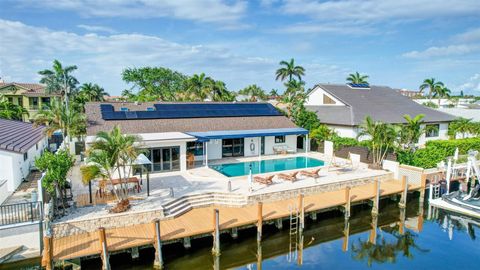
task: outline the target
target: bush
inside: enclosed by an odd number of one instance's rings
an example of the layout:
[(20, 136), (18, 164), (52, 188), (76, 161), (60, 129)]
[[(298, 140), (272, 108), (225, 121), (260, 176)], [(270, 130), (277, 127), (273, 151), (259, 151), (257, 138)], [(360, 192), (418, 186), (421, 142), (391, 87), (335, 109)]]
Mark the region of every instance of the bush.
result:
[(332, 141), (334, 144), (335, 151), (343, 147), (352, 146), (357, 146), (361, 144), (357, 141), (357, 140), (353, 138), (341, 137), (337, 136), (333, 136)]
[(424, 168), (434, 168), (440, 162), (444, 160), (449, 156), (453, 156), (457, 147), (459, 150), (459, 154), (467, 154), (468, 151), (472, 149), (475, 150), (480, 150), (480, 138), (466, 138), (468, 139), (446, 140), (442, 140), (430, 141), (426, 143), (426, 148), (417, 150), (416, 152), (397, 151), (397, 158), (400, 163)]
[(429, 102), (425, 102), (421, 105), (423, 105), (430, 108), (434, 108), (435, 109), (440, 107), (435, 103), (431, 101), (427, 101)]

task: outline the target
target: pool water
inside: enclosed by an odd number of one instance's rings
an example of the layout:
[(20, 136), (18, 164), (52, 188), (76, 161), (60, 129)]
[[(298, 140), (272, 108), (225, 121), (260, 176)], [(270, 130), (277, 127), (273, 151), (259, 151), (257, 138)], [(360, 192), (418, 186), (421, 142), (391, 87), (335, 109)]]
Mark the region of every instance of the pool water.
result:
[(289, 170), (301, 169), (322, 166), (324, 165), (324, 161), (313, 158), (301, 156), (287, 158), (275, 159), (256, 161), (246, 162), (232, 163), (216, 165), (212, 165), (209, 167), (228, 177), (234, 177), (247, 175), (249, 174), (250, 166), (251, 164), (252, 174), (266, 173)]

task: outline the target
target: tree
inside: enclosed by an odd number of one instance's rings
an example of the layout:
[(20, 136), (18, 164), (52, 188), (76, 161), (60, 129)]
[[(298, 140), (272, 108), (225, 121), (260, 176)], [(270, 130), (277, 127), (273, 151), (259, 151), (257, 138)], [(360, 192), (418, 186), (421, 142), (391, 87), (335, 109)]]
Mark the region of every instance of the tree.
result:
[(327, 125), (324, 124), (320, 124), (319, 126), (311, 130), (310, 131), (310, 137), (318, 143), (316, 144), (318, 144), (327, 140), (332, 140), (335, 135), (336, 137), (336, 134), (334, 130), (330, 129)]
[(65, 209), (64, 198), (66, 193), (65, 190), (67, 175), (70, 170), (74, 164), (74, 159), (67, 151), (63, 150), (59, 150), (56, 154), (46, 151), (38, 158), (36, 158), (35, 162), (35, 166), (41, 171), (45, 173), (42, 179), (42, 185), (45, 189), (51, 196), (53, 205), (54, 213), (57, 213), (57, 199), (59, 196), (61, 200), (63, 213)]
[(345, 79), (349, 82), (355, 84), (363, 84), (367, 83), (368, 85), (368, 81), (366, 80), (370, 77), (367, 75), (362, 75), (357, 72), (355, 72), (355, 73), (348, 74), (350, 75)]
[[(132, 85), (130, 91), (136, 89), (139, 95), (138, 96), (144, 99), (152, 99), (142, 101), (152, 101), (156, 100), (169, 101), (175, 101), (178, 93), (184, 90), (186, 81), (189, 77), (179, 72), (161, 67), (144, 67), (142, 68), (128, 68), (122, 71), (122, 79), (127, 83)], [(131, 98), (135, 96), (130, 96)]]
[(277, 90), (276, 89), (272, 89), (269, 93), (270, 96), (276, 99), (277, 98), (280, 96)]
[(441, 86), (439, 85), (435, 87), (433, 91), (433, 97), (438, 97), (438, 106), (440, 106), (441, 97), (442, 98), (446, 98), (450, 97), (451, 90), (444, 86)]
[(389, 150), (393, 149), (397, 141), (398, 136), (397, 135), (400, 131), (400, 127), (378, 121), (374, 121), (370, 116), (367, 116), (364, 121), (360, 126), (360, 131), (357, 137), (357, 139), (361, 137), (366, 137), (369, 139), (367, 142), (370, 148), (372, 155), (373, 165), (377, 167), (377, 168), (381, 168), (382, 163), (386, 156)]
[(238, 94), (248, 96), (250, 102), (255, 102), (261, 100), (265, 100), (267, 96), (264, 90), (260, 87), (255, 84), (247, 86), (243, 89), (239, 90)]
[(407, 123), (402, 126), (400, 136), (400, 143), (405, 147), (403, 148), (408, 148), (413, 151), (415, 148), (415, 144), (418, 142), (421, 135), (425, 133), (425, 129), (422, 126), (424, 122), (423, 119), (426, 116), (423, 114), (419, 114), (412, 118), (410, 115), (406, 114), (403, 116)]
[(71, 75), (77, 68), (75, 65), (63, 67), (61, 63), (57, 60), (54, 60), (52, 70), (46, 69), (38, 72), (42, 77), (39, 82), (46, 85), (46, 92), (51, 93), (60, 94), (67, 105), (70, 95), (76, 91), (76, 86), (79, 82), (75, 77)]
[(115, 178), (120, 179), (120, 189), (114, 189), (117, 200), (119, 205), (128, 202), (128, 190), (127, 186), (128, 180), (132, 172), (132, 163), (141, 152), (135, 145), (140, 139), (136, 136), (123, 134), (117, 125), (111, 131), (107, 132), (102, 131), (97, 133), (96, 140), (92, 143), (91, 148), (86, 152), (87, 160), (87, 165), (81, 167), (82, 180), (87, 183), (97, 178), (109, 180), (112, 185)]
[(291, 81), (296, 77), (297, 79), (301, 81), (301, 77), (305, 75), (305, 69), (301, 66), (296, 66), (293, 57), (289, 62), (285, 61), (282, 61), (278, 64), (282, 67), (276, 70), (276, 80), (280, 79), (281, 81), (285, 80), (288, 76), (288, 80)]
[(293, 116), (294, 123), (298, 126), (306, 129), (310, 131), (314, 130), (320, 126), (320, 122), (315, 112), (309, 111), (302, 104), (297, 107)]
[(213, 89), (214, 81), (213, 79), (207, 76), (203, 73), (199, 74), (195, 74), (186, 81), (187, 88), (187, 92), (191, 94), (194, 101), (203, 101), (208, 98), (211, 94)]
[(212, 91), (212, 101), (233, 101), (235, 98), (235, 94), (232, 92), (228, 91), (224, 82), (218, 80), (213, 82)]
[(480, 123), (478, 122), (473, 122), (472, 119), (463, 118), (459, 118), (449, 123), (448, 135), (453, 139), (455, 138), (457, 134), (461, 134), (461, 138), (465, 138), (467, 134), (476, 135), (480, 135)]
[(444, 85), (442, 82), (434, 80), (436, 79), (434, 78), (428, 78), (430, 79), (425, 79), (419, 88), (419, 92), (422, 93), (425, 89), (429, 89), (428, 98), (430, 99), (432, 98), (432, 94), (436, 91), (434, 90), (439, 87), (443, 87)]
[(105, 99), (104, 97), (109, 95), (103, 88), (96, 84), (89, 83), (85, 83), (80, 87), (79, 91), (78, 96), (82, 96), (87, 102), (102, 101), (106, 100)]
[(295, 118), (296, 112), (304, 109), (303, 105), (306, 98), (306, 94), (304, 88), (304, 82), (300, 81), (292, 80), (284, 84), (286, 88), (284, 93), (281, 98), (282, 103), (286, 104), (287, 114), (288, 118)]
[(85, 115), (81, 113), (74, 109), (72, 104), (66, 105), (55, 99), (54, 98), (51, 102), (49, 107), (45, 109), (41, 109), (35, 116), (34, 123), (36, 125), (47, 125), (45, 132), (50, 136), (57, 130), (61, 130), (64, 139), (67, 135), (71, 137), (78, 137), (84, 135), (86, 132), (86, 119)]
[(21, 106), (17, 105), (14, 104), (8, 101), (9, 100), (2, 96), (0, 96), (0, 118), (12, 120), (16, 120), (21, 121), (23, 120), (24, 116), (29, 116), (29, 114), (27, 110)]

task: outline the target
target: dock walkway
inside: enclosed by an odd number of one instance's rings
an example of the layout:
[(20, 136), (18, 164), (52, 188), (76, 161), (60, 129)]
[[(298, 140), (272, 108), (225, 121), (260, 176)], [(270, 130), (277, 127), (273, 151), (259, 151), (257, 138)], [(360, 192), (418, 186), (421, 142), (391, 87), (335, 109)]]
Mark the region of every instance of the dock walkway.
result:
[[(207, 234), (213, 232), (212, 216), (214, 209), (218, 209), (220, 214), (220, 230), (242, 227), (248, 225), (256, 224), (258, 220), (257, 211), (257, 205), (250, 205), (243, 207), (213, 206), (193, 209), (178, 217), (160, 221), (162, 241), (168, 241)], [(101, 248), (97, 232), (90, 232), (53, 239), (53, 260), (65, 260), (101, 254)], [(153, 244), (154, 240), (154, 232), (152, 224), (138, 224), (126, 227), (106, 229), (106, 237), (109, 252), (116, 251)], [(345, 189), (341, 189), (303, 197), (305, 213), (346, 205)], [(295, 206), (298, 201), (297, 197), (292, 199), (263, 203), (263, 222), (288, 217), (290, 213), (289, 206)], [(350, 195), (352, 203), (371, 199), (375, 197), (376, 193), (373, 183), (351, 188)], [(397, 180), (381, 181), (380, 192), (382, 197), (402, 193), (402, 182)], [(407, 190), (411, 191), (420, 189), (420, 185), (409, 185)]]

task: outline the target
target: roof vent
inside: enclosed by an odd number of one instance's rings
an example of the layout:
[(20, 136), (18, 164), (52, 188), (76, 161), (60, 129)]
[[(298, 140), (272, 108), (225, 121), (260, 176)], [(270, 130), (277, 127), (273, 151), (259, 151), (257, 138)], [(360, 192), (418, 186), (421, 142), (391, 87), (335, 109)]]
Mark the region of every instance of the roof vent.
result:
[(347, 83), (348, 86), (353, 89), (370, 89), (370, 87), (368, 83)]

